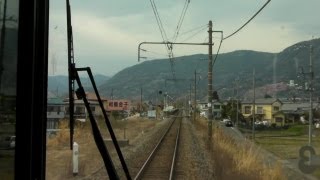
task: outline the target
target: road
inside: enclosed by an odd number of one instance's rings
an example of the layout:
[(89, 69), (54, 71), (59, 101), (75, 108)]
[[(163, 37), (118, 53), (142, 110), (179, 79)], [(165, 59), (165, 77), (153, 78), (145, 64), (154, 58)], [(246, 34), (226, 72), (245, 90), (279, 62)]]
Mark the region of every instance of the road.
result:
[[(317, 178), (311, 175), (305, 174), (300, 171), (298, 167), (298, 161), (292, 161), (281, 159), (270, 152), (264, 149), (260, 148), (260, 151), (264, 158), (266, 164), (275, 164), (276, 162), (280, 162), (282, 163), (288, 177), (288, 179), (293, 180), (303, 180), (301, 179), (308, 180), (317, 180)], [(216, 123), (217, 126), (221, 128), (238, 142), (240, 143), (245, 141), (246, 137), (235, 127), (226, 127), (223, 122), (220, 121)]]

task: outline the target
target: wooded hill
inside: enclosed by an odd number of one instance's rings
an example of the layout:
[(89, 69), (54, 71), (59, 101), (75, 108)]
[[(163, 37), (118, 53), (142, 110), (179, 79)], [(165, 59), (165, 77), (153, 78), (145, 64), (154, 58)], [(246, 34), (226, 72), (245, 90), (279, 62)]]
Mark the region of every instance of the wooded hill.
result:
[[(320, 64), (320, 39), (313, 40), (300, 42), (289, 47), (278, 53), (261, 52), (246, 50), (240, 50), (227, 53), (219, 54), (213, 68), (213, 89), (218, 91), (220, 97), (225, 98), (233, 96), (234, 92), (235, 80), (239, 78), (239, 96), (242, 97), (252, 88), (253, 76), (253, 68), (255, 68), (256, 80), (256, 87), (282, 82), (289, 83), (289, 79), (302, 84), (307, 81), (308, 77), (306, 73), (305, 80), (297, 77), (302, 68), (305, 73), (309, 72), (310, 46), (313, 45), (313, 55), (315, 75), (315, 95), (319, 96), (318, 90), (320, 86), (318, 69)], [(206, 99), (207, 89), (208, 55), (204, 54), (196, 54), (196, 55), (177, 57), (174, 60), (175, 81), (172, 74), (170, 63), (169, 59), (159, 59), (141, 62), (141, 63), (124, 69), (116, 74), (111, 78), (99, 87), (101, 94), (109, 97), (112, 91), (113, 96), (117, 98), (134, 98), (139, 99), (141, 94), (141, 87), (143, 99), (150, 100), (155, 99), (159, 91), (167, 92), (173, 97), (186, 97), (190, 92), (190, 85), (193, 93), (194, 85), (194, 73), (196, 70), (197, 76), (197, 91), (198, 99)], [(287, 90), (286, 92), (278, 92), (277, 95), (283, 97), (290, 96)], [(264, 96), (258, 92), (258, 96)]]

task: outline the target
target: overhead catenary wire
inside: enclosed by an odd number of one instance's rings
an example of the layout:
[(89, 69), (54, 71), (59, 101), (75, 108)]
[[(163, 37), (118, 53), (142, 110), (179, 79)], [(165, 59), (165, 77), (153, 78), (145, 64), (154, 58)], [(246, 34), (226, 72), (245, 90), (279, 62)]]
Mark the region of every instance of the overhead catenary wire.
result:
[[(186, 0), (180, 17), (178, 23), (177, 28), (174, 34), (173, 41), (174, 42), (175, 42), (179, 34), (179, 32), (183, 22), (187, 9), (190, 2), (190, 0)], [(173, 56), (173, 47), (171, 44), (169, 56), (171, 65), (173, 76), (175, 79), (174, 65), (173, 58), (172, 60)], [(171, 54), (172, 57), (170, 57)]]
[[(173, 42), (175, 42), (179, 34), (179, 32), (181, 28), (186, 12), (190, 2), (190, 0), (186, 0), (180, 17), (179, 19), (175, 33), (174, 32)], [(171, 65), (172, 72), (174, 79), (175, 77), (174, 66), (173, 57), (174, 59), (173, 54), (173, 47), (172, 43), (169, 48), (168, 43), (167, 45), (169, 50), (169, 57)]]
[(185, 42), (192, 38), (201, 32), (203, 31), (208, 27), (203, 27), (203, 28), (199, 30), (187, 38), (180, 42)]
[(154, 54), (163, 56), (167, 56), (168, 55), (164, 54), (152, 51), (144, 49), (139, 49), (145, 52), (151, 53)]
[(181, 14), (178, 22), (176, 30), (173, 37), (173, 42), (175, 42), (179, 34), (179, 32), (181, 28), (185, 15), (187, 11), (188, 5), (189, 7), (190, 0), (186, 0)]
[[(155, 3), (154, 0), (150, 0), (151, 5), (156, 18), (159, 29), (164, 42), (169, 42), (168, 38), (164, 29)], [(191, 0), (186, 0), (182, 11), (173, 37), (173, 42), (175, 42), (178, 37), (182, 24), (188, 8), (190, 1)], [(174, 66), (173, 57), (174, 59), (173, 50), (173, 45), (169, 43), (168, 43), (166, 44), (165, 44), (168, 55), (168, 57), (170, 61), (173, 77), (175, 77)]]
[(153, 0), (150, 0), (151, 5), (156, 19), (161, 35), (164, 42), (167, 42), (168, 40), (167, 36), (166, 35), (165, 31), (163, 27), (162, 22), (160, 18), (159, 14), (157, 10), (157, 8)]
[[(164, 30), (163, 25), (159, 14), (157, 10), (156, 4), (155, 4), (154, 0), (150, 0), (151, 5), (157, 22), (161, 35), (162, 36), (163, 42), (167, 42), (169, 41), (166, 34), (165, 29)], [(172, 50), (171, 52), (172, 47), (170, 47), (167, 43), (166, 45), (166, 49), (168, 53), (169, 59), (172, 55)]]
[(195, 31), (201, 29), (205, 27), (208, 27), (208, 24), (204, 24), (204, 25), (199, 26), (191, 29), (183, 32), (179, 34), (181, 35), (179, 36)]
[(216, 61), (219, 54), (220, 49), (223, 42), (225, 40), (231, 37), (237, 33), (242, 29), (251, 21), (267, 6), (271, 0), (268, 0), (253, 16), (239, 28), (235, 31), (229, 35), (227, 37), (223, 38), (223, 32), (221, 33), (222, 37), (220, 41), (219, 45), (215, 58), (213, 62), (213, 66), (214, 65)]
[[(156, 4), (155, 4), (154, 0), (150, 0), (151, 5), (156, 18), (159, 29), (164, 42), (168, 42), (168, 39), (164, 29), (162, 23), (161, 19), (157, 10)], [(173, 58), (172, 45), (169, 45), (168, 43), (166, 44), (165, 44), (168, 55), (168, 57), (170, 61), (171, 69), (173, 77), (175, 77), (174, 67)]]
[(212, 66), (214, 66), (215, 63), (219, 54), (220, 49), (223, 41), (223, 31), (215, 31), (221, 33), (221, 37), (218, 49), (214, 59), (213, 62)]
[(252, 20), (262, 11), (271, 0), (268, 0), (254, 15), (245, 23), (239, 28), (234, 32), (223, 39), (224, 40), (225, 40), (236, 34), (238, 32), (243, 28)]
[[(195, 32), (197, 33), (193, 34), (184, 41), (181, 42), (184, 42), (189, 39), (190, 39), (194, 36), (200, 33), (202, 30), (206, 29), (208, 25), (207, 24), (203, 24), (205, 25), (198, 26), (194, 28), (190, 29), (179, 34), (180, 36), (188, 34), (197, 30), (200, 31), (200, 32)], [(139, 49), (142, 51), (151, 53), (160, 55), (164, 56), (168, 56), (167, 55), (160, 53), (159, 53), (145, 49)], [(204, 41), (205, 44), (206, 40), (208, 40), (208, 37), (206, 37)], [(215, 37), (213, 38), (217, 38), (219, 37)], [(170, 44), (169, 42), (168, 44)]]

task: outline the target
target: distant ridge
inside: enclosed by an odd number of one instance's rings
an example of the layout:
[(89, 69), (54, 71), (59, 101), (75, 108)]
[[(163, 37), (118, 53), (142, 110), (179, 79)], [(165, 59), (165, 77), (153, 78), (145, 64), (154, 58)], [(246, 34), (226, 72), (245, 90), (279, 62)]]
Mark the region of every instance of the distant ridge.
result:
[[(309, 47), (311, 44), (314, 48), (314, 54), (315, 84), (315, 88), (320, 89), (319, 74), (318, 70), (320, 63), (320, 39), (315, 39), (310, 41), (305, 41), (297, 43), (289, 47), (278, 53), (272, 53), (247, 50), (239, 50), (227, 53), (220, 54), (213, 68), (213, 88), (218, 91), (221, 96), (225, 98), (230, 97), (234, 94), (234, 80), (239, 76), (239, 95), (243, 97), (252, 87), (252, 73), (254, 67), (256, 70), (256, 85), (257, 87), (275, 83), (287, 83), (291, 80), (297, 80), (298, 68), (308, 70), (309, 62)], [(143, 98), (152, 100), (157, 98), (157, 91), (166, 91), (174, 97), (178, 97), (187, 96), (190, 92), (190, 82), (193, 90), (193, 84), (190, 80), (194, 79), (194, 72), (196, 69), (198, 76), (197, 94), (199, 99), (205, 99), (207, 94), (207, 87), (208, 55), (204, 54), (194, 54), (196, 55), (183, 56), (175, 58), (175, 72), (177, 80), (175, 82), (171, 81), (172, 77), (169, 59), (160, 59), (145, 61), (139, 64), (123, 69), (99, 87), (101, 94), (108, 96), (113, 92), (114, 97), (140, 99), (140, 88), (143, 88)], [(287, 96), (289, 93), (279, 93), (280, 96)], [(319, 97), (319, 90), (315, 94)], [(158, 94), (158, 99), (161, 97)]]
[[(66, 95), (68, 91), (68, 76), (62, 75), (57, 75), (55, 76), (48, 76), (48, 91), (58, 96), (66, 96)], [(98, 75), (94, 75), (94, 78), (97, 86), (98, 86), (106, 82), (111, 77), (105, 75), (97, 74)], [(81, 77), (82, 83), (85, 89), (90, 90), (91, 90), (91, 84), (89, 78), (85, 77)]]

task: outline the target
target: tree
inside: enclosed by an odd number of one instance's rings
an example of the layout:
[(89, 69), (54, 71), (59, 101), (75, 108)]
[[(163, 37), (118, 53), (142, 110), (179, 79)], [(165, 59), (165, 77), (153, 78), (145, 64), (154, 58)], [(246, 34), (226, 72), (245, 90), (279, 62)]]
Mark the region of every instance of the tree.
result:
[[(222, 111), (221, 114), (222, 118), (229, 118), (233, 121), (236, 121), (237, 111), (237, 101), (235, 100), (229, 100), (227, 104), (222, 107)], [(238, 117), (240, 121), (241, 117), (243, 117), (241, 113), (239, 111), (238, 116)], [(238, 102), (238, 106), (240, 109), (241, 105), (240, 102)]]
[(215, 100), (219, 101), (219, 97), (217, 91), (213, 91), (212, 96), (213, 94), (213, 100)]
[(265, 93), (264, 98), (272, 98), (272, 96), (268, 94), (266, 94)]

